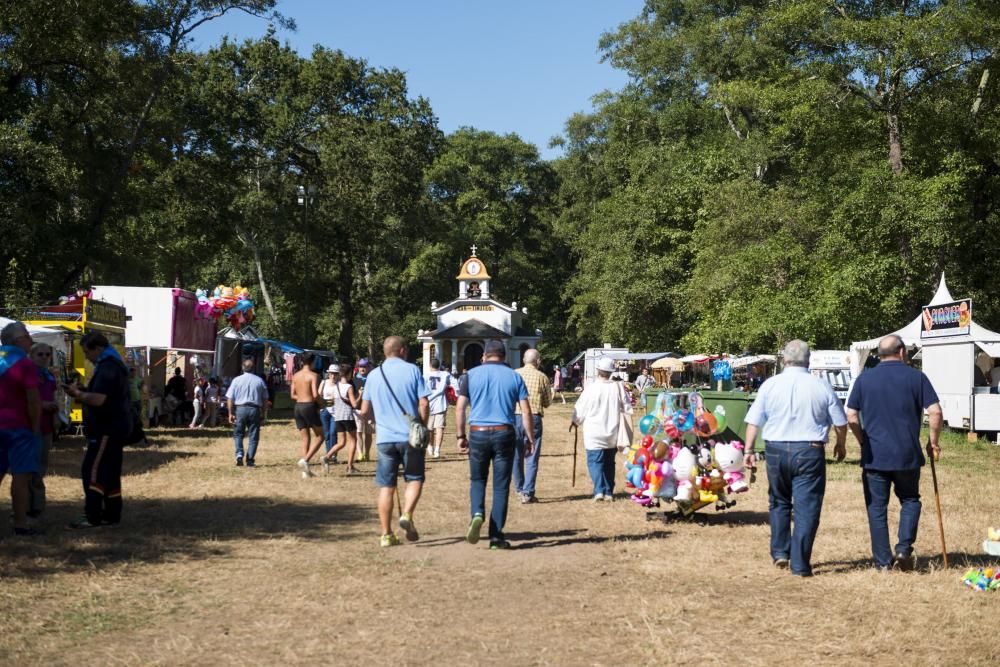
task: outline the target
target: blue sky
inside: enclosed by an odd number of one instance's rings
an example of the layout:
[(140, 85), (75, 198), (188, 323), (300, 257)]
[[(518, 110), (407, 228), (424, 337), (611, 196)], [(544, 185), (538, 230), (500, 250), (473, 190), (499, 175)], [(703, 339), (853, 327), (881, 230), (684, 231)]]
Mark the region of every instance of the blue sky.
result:
[[(366, 60), (373, 67), (396, 67), (406, 72), (410, 95), (428, 98), (444, 132), (450, 132), (464, 125), (500, 133), (512, 132), (537, 145), (544, 158), (557, 157), (560, 151), (546, 148), (550, 138), (562, 131), (566, 119), (575, 112), (590, 110), (592, 96), (606, 89), (617, 90), (626, 83), (626, 75), (601, 61), (596, 47), (601, 34), (638, 15), (644, 0), (503, 0), (495, 3), (478, 0), (281, 0), (277, 10), (296, 21), (298, 30), (279, 34), (303, 55), (309, 55), (314, 44), (342, 50), (349, 56)], [(193, 34), (195, 48), (208, 49), (226, 34), (239, 39), (264, 35), (267, 22), (237, 12), (205, 24)]]

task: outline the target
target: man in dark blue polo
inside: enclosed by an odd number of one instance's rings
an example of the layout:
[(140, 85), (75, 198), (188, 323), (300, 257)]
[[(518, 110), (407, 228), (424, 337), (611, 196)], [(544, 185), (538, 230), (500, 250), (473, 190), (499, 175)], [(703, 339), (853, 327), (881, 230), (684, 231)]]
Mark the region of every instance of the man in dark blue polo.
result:
[[(925, 374), (906, 365), (906, 348), (900, 336), (890, 335), (880, 340), (878, 352), (881, 363), (857, 377), (847, 403), (847, 415), (849, 426), (862, 447), (863, 484), (874, 560), (878, 569), (894, 567), (906, 571), (912, 570), (914, 565), (913, 548), (917, 533), (921, 509), (919, 490), (920, 468), (926, 463), (920, 442), (920, 429), (924, 409), (928, 412), (930, 432), (928, 450), (936, 460), (940, 453), (939, 438), (942, 422), (942, 410), (935, 391)], [(894, 553), (890, 548), (887, 513), (890, 488), (900, 501), (898, 540)]]
[[(503, 530), (507, 516), (509, 490), (515, 455), (515, 406), (520, 406), (524, 434), (525, 455), (530, 456), (534, 447), (535, 437), (528, 391), (522, 377), (505, 364), (506, 349), (502, 341), (492, 340), (486, 343), (482, 365), (470, 370), (461, 382), (456, 407), (456, 426), (459, 451), (470, 455), (470, 501), (472, 518), (465, 537), (468, 542), (474, 544), (479, 540), (481, 526), (485, 516), (485, 494), (491, 461), (493, 466), (493, 498), (489, 526), (490, 549), (508, 549), (511, 545), (504, 537)], [(465, 433), (466, 406), (471, 406), (468, 438)]]
[(103, 334), (89, 331), (79, 341), (85, 357), (95, 366), (86, 391), (75, 385), (65, 387), (66, 393), (75, 398), (83, 405), (84, 423), (87, 445), (81, 472), (85, 496), (85, 517), (70, 524), (71, 528), (79, 529), (119, 524), (123, 507), (121, 481), (124, 442), (131, 431), (131, 408), (128, 384), (128, 370), (118, 353)]

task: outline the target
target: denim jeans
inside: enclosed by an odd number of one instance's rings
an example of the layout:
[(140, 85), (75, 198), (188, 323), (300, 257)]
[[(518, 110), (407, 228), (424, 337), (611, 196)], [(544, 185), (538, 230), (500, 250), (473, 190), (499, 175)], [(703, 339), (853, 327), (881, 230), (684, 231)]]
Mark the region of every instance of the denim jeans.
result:
[(325, 450), (328, 454), (337, 441), (337, 436), (333, 414), (325, 408), (321, 408), (320, 414), (325, 445)]
[(606, 449), (590, 449), (586, 450), (588, 470), (593, 483), (595, 496), (599, 494), (609, 496), (613, 494), (615, 478), (615, 463), (616, 447)]
[(249, 445), (246, 456), (247, 460), (254, 460), (259, 441), (260, 431), (261, 410), (256, 407), (243, 405), (235, 407), (235, 425), (234, 432), (235, 454), (237, 459), (242, 459), (244, 454), (243, 443), (245, 433), (249, 439)]
[[(769, 512), (771, 531), (771, 555), (773, 559), (789, 558), (792, 574), (811, 576), (811, 554), (819, 523), (826, 482), (825, 452), (822, 444), (806, 442), (767, 441), (765, 455), (769, 484)], [(795, 525), (792, 530), (792, 515), (794, 507)]]
[(469, 435), (470, 489), (471, 515), (479, 514), (485, 516), (485, 504), (486, 486), (491, 463), (493, 467), (493, 499), (489, 522), (489, 536), (491, 541), (502, 540), (508, 509), (508, 500), (511, 476), (515, 455), (515, 429), (494, 431), (471, 431)]
[(906, 557), (911, 556), (916, 538), (922, 506), (919, 491), (920, 468), (910, 470), (882, 471), (867, 469), (863, 470), (862, 478), (871, 539), (873, 557), (877, 567), (887, 567), (891, 565), (893, 553), (890, 548), (887, 511), (891, 486), (900, 503), (900, 511), (898, 533), (898, 542), (895, 548), (895, 554)]
[(516, 455), (513, 473), (513, 478), (516, 492), (530, 495), (534, 495), (542, 438), (542, 431), (543, 425), (541, 416), (536, 414), (533, 418), (533, 424), (535, 440), (534, 449), (530, 455), (525, 456), (525, 440), (527, 435), (523, 427), (523, 422), (520, 415), (515, 417), (515, 445)]

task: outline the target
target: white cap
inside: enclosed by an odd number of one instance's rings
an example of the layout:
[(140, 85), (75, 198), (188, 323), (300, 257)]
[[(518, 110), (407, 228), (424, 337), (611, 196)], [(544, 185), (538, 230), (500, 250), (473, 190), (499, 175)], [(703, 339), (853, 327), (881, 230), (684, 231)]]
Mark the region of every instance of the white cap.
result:
[(602, 357), (597, 361), (596, 368), (598, 371), (609, 372), (614, 372), (616, 369), (614, 360), (608, 357)]
[(327, 373), (334, 373), (339, 374), (340, 372), (339, 367), (334, 364), (330, 364), (327, 370)]

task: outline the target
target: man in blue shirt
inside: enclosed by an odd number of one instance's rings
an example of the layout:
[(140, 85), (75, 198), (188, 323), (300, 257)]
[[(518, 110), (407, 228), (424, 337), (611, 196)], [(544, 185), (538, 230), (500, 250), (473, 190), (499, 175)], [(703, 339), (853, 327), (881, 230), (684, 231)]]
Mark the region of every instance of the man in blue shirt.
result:
[[(751, 468), (757, 461), (752, 446), (762, 425), (769, 485), (769, 514), (771, 530), (771, 556), (776, 567), (791, 568), (792, 575), (811, 576), (811, 552), (818, 528), (826, 481), (825, 447), (831, 424), (836, 430), (835, 456), (840, 462), (846, 454), (846, 415), (830, 384), (808, 372), (810, 351), (807, 342), (793, 339), (783, 350), (784, 371), (764, 382), (745, 419), (747, 450), (744, 463)], [(793, 507), (795, 516), (794, 532), (792, 528)]]
[(265, 381), (254, 373), (255, 363), (252, 358), (247, 358), (242, 361), (243, 373), (232, 380), (226, 392), (227, 408), (230, 423), (234, 425), (234, 438), (236, 465), (242, 467), (244, 451), (243, 447), (244, 433), (249, 437), (249, 446), (246, 453), (246, 465), (254, 468), (256, 452), (258, 447), (263, 411), (268, 402), (268, 393)]
[(378, 455), (375, 482), (379, 488), (378, 507), (381, 529), (380, 545), (386, 548), (400, 543), (391, 528), (394, 492), (397, 484), (398, 470), (402, 464), (406, 485), (404, 502), (399, 524), (409, 542), (420, 539), (412, 516), (420, 496), (425, 476), (425, 449), (410, 447), (408, 443), (410, 423), (408, 416), (418, 416), (421, 422), (426, 425), (429, 413), (428, 394), (420, 369), (405, 361), (406, 349), (403, 339), (397, 336), (390, 336), (384, 340), (383, 350), (386, 360), (367, 376), (360, 414), (361, 418), (367, 420), (374, 414)]
[[(906, 348), (900, 336), (890, 335), (880, 341), (878, 351), (880, 364), (858, 376), (848, 399), (847, 418), (852, 431), (862, 446), (863, 484), (874, 560), (877, 568), (886, 569), (892, 566), (905, 571), (912, 570), (914, 565), (913, 549), (922, 508), (919, 493), (920, 468), (926, 463), (919, 440), (923, 411), (927, 409), (930, 429), (928, 451), (936, 460), (940, 453), (939, 438), (942, 422), (942, 410), (935, 391), (925, 374), (906, 365)], [(894, 554), (890, 549), (887, 513), (890, 489), (894, 489), (900, 504), (898, 539)]]
[[(519, 404), (525, 437), (524, 444), (526, 456), (530, 456), (534, 447), (535, 437), (528, 391), (522, 378), (505, 364), (506, 349), (502, 341), (492, 340), (486, 343), (482, 365), (470, 370), (461, 383), (456, 408), (456, 426), (459, 451), (470, 455), (470, 500), (472, 517), (466, 536), (468, 542), (474, 544), (479, 540), (481, 526), (485, 516), (485, 493), (491, 462), (494, 468), (493, 501), (489, 525), (490, 549), (510, 549), (510, 543), (505, 540), (503, 530), (507, 516), (509, 490), (515, 454), (515, 406)], [(465, 430), (466, 407), (471, 405), (469, 430), (472, 437), (466, 437)]]

